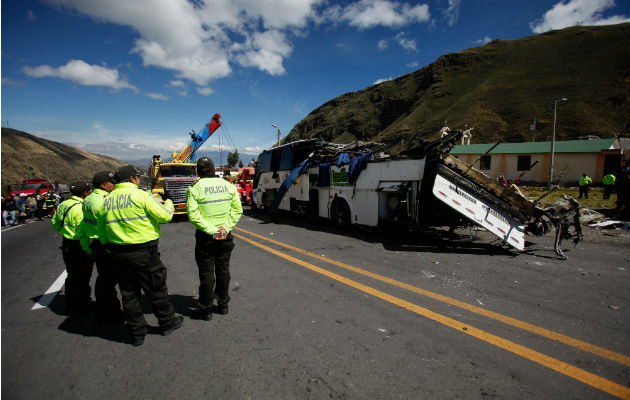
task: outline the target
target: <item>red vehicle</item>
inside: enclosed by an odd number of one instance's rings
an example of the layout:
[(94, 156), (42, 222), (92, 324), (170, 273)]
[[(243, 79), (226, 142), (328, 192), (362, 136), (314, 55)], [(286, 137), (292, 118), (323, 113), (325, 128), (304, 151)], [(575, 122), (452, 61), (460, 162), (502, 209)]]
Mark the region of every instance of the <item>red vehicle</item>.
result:
[(235, 176), (228, 179), (236, 186), (240, 199), (243, 204), (252, 204), (251, 192), (253, 188), (253, 177), (255, 171), (253, 167), (246, 167), (239, 170), (239, 173)]
[(20, 194), (24, 193), (28, 195), (37, 194), (44, 195), (49, 192), (53, 193), (56, 189), (54, 185), (44, 178), (39, 178), (35, 179), (24, 179), (17, 189), (10, 193), (14, 196), (20, 196)]

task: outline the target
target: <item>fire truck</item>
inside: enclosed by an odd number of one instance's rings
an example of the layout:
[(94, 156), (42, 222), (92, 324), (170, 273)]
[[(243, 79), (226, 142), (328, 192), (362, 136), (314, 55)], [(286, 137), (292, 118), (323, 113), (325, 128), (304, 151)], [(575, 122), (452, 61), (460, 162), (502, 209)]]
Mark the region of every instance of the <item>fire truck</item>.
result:
[(160, 155), (154, 155), (149, 167), (148, 172), (151, 179), (151, 190), (154, 196), (160, 196), (166, 194), (170, 197), (174, 204), (175, 214), (186, 214), (186, 189), (198, 180), (195, 161), (196, 157), (196, 152), (199, 148), (221, 125), (220, 114), (216, 113), (208, 123), (204, 125), (201, 133), (197, 133), (193, 130), (190, 134), (190, 140), (181, 148), (172, 154), (172, 160), (166, 162), (162, 160)]
[(18, 196), (23, 193), (29, 195), (34, 194), (44, 195), (49, 192), (53, 193), (56, 189), (54, 185), (44, 178), (36, 178), (34, 179), (24, 179), (17, 189), (10, 193), (14, 196)]
[(565, 204), (542, 207), (523, 196), (515, 185), (506, 187), (448, 153), (464, 131), (456, 131), (432, 142), (424, 142), (418, 146), (395, 155), (386, 154), (387, 145), (373, 142), (355, 142), (348, 144), (336, 144), (317, 139), (302, 140), (263, 151), (258, 157), (252, 193), (255, 208), (265, 208), (273, 218), (277, 209), (330, 219), (335, 225), (346, 226), (353, 224), (376, 227), (382, 225), (401, 224), (416, 228), (473, 225), (478, 225), (500, 238), (503, 242), (519, 250), (525, 250), (525, 234), (543, 235), (555, 228), (554, 249), (559, 257), (566, 258), (559, 247), (562, 240), (572, 237), (576, 243), (582, 238), (579, 216), (579, 203), (568, 196)]

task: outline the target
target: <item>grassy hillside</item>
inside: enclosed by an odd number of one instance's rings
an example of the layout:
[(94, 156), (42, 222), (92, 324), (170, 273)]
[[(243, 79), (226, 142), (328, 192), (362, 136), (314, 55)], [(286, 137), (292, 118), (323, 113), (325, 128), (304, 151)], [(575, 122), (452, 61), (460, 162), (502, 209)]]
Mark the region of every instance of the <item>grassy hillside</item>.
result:
[(377, 140), (396, 145), (399, 151), (402, 138), (406, 148), (423, 140), (434, 139), (446, 120), (451, 129), (473, 128), (473, 143), (531, 141), (529, 127), (536, 118), (536, 140), (548, 140), (552, 133), (554, 101), (565, 96), (570, 100), (558, 106), (557, 139), (576, 139), (582, 136), (595, 135), (605, 138), (620, 132), (630, 133), (630, 49), (627, 44), (630, 38), (630, 23), (609, 26), (569, 28), (514, 40), (496, 40), (486, 45), (443, 56), (433, 63), (408, 75), (335, 98), (316, 109), (294, 127), (284, 142), (313, 137), (342, 142), (357, 140)]
[(84, 180), (90, 182), (95, 172), (106, 170), (114, 170), (127, 163), (106, 156), (94, 154), (56, 142), (42, 139), (27, 133), (7, 128), (2, 128), (1, 143), (2, 162), (1, 166), (2, 194), (6, 195), (8, 185), (14, 185), (27, 178), (36, 178), (47, 177), (53, 182), (71, 182), (77, 180)]

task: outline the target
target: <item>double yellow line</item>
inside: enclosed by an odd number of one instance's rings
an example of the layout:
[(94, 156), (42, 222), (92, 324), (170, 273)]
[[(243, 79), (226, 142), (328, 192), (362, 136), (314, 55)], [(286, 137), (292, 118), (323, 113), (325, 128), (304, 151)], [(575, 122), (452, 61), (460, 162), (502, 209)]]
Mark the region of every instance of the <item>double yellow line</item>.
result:
[[(234, 236), (268, 252), (276, 255), (301, 266), (408, 310), (518, 355), (608, 393), (619, 398), (630, 399), (630, 388), (621, 385), (536, 351), (438, 313), (432, 311), (334, 273), (264, 245), (251, 239), (233, 232)], [(240, 228), (234, 228), (239, 231), (271, 243), (365, 276), (441, 301), (527, 331), (546, 337), (619, 363), (630, 367), (630, 357), (528, 323), (432, 292), (377, 274), (343, 263), (310, 252), (257, 234)]]

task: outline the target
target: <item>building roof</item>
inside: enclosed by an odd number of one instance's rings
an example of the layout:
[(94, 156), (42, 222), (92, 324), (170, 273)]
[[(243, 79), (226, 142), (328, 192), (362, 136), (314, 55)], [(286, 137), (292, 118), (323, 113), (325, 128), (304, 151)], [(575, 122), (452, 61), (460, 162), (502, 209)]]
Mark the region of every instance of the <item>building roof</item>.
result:
[[(556, 141), (554, 147), (554, 153), (598, 153), (604, 150), (618, 149), (619, 147), (616, 137), (608, 139)], [(503, 143), (501, 143), (487, 154), (542, 154), (550, 152), (551, 141), (544, 142)], [(495, 144), (472, 144), (470, 145), (457, 145), (451, 150), (450, 154), (456, 155), (477, 154), (483, 154)]]

